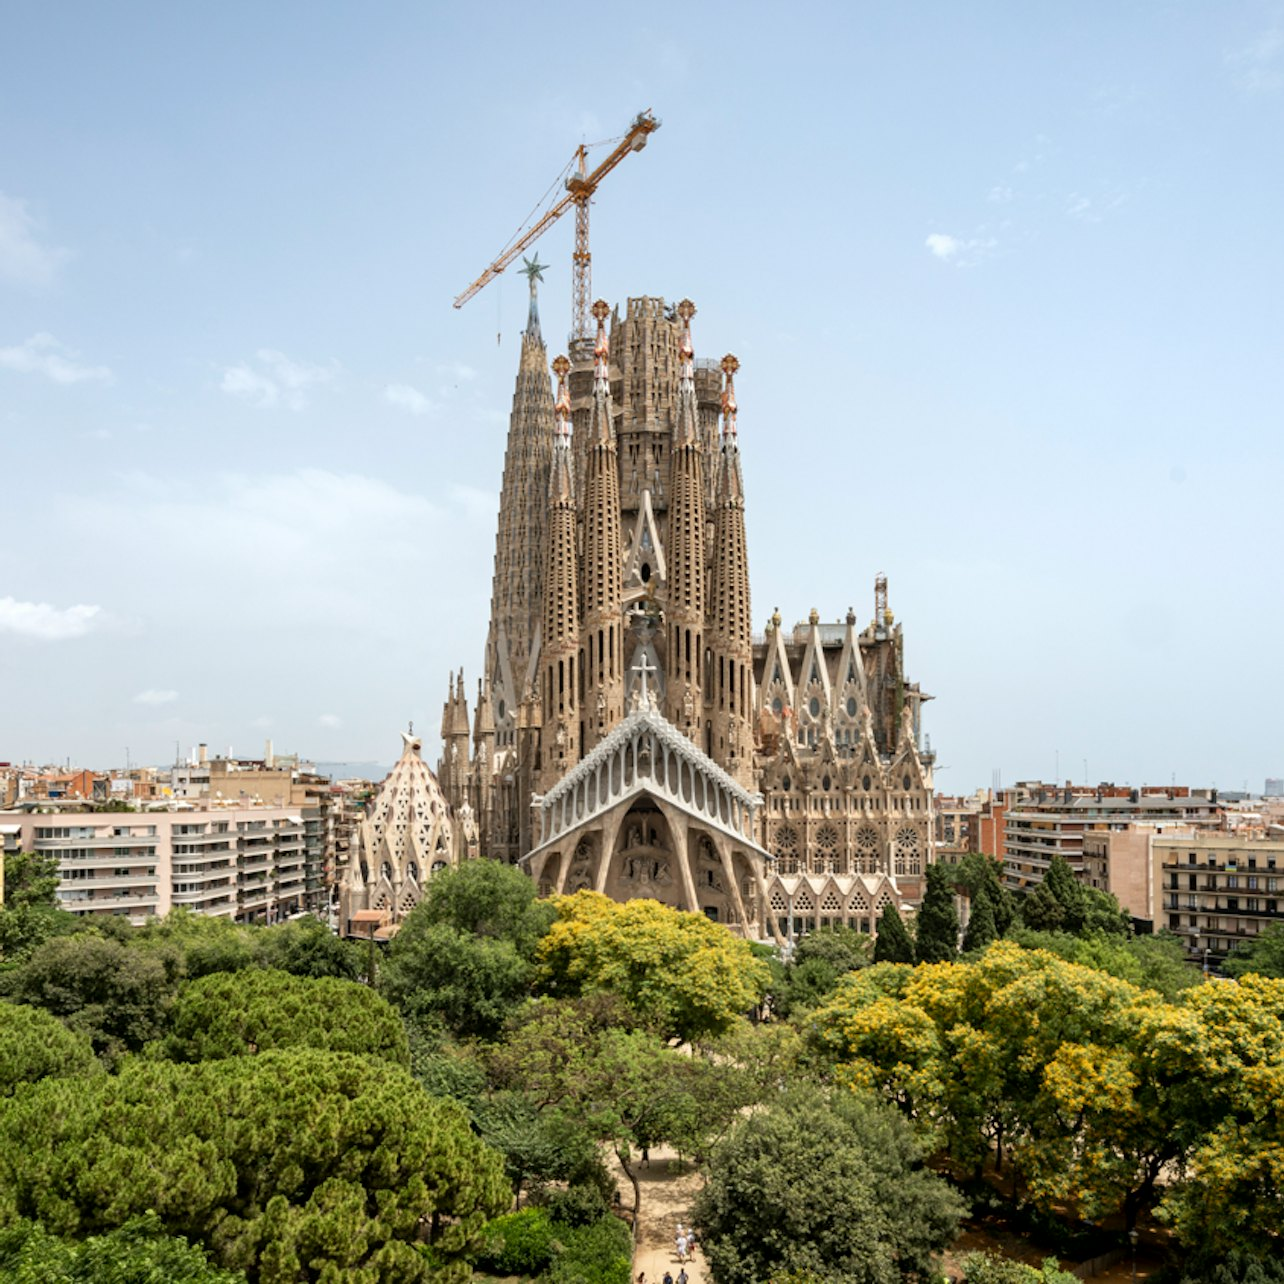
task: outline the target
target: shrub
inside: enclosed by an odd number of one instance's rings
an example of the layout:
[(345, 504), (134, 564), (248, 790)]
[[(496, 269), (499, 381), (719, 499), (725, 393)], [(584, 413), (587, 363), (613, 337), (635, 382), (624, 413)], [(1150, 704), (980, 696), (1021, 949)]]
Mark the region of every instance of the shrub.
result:
[(632, 1244), (629, 1228), (612, 1214), (584, 1227), (567, 1230), (560, 1236), (561, 1250), (554, 1258), (547, 1274), (548, 1284), (631, 1284)]
[(601, 1190), (597, 1186), (585, 1184), (576, 1184), (563, 1188), (547, 1188), (541, 1195), (541, 1204), (552, 1222), (571, 1228), (587, 1226), (609, 1214), (609, 1208)]
[(484, 1229), (485, 1248), (476, 1261), (479, 1268), (501, 1275), (536, 1275), (542, 1272), (551, 1260), (554, 1249), (554, 1228), (546, 1211), (536, 1207), (527, 1207), (517, 1212), (506, 1214), (490, 1221)]

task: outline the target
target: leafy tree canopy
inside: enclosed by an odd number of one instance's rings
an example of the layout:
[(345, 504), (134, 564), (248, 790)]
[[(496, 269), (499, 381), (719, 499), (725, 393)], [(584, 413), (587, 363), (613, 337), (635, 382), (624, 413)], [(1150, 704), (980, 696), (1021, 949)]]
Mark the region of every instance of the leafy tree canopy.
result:
[(1078, 1276), (1060, 1269), (1056, 1259), (1046, 1259), (1039, 1268), (986, 1253), (971, 1253), (963, 1260), (964, 1274), (964, 1284), (1078, 1284)]
[(1251, 973), (1277, 979), (1284, 979), (1284, 924), (1275, 923), (1269, 926), (1258, 936), (1240, 946), (1229, 955), (1221, 968), (1228, 977), (1239, 978)]
[(58, 879), (56, 858), (34, 853), (10, 852), (4, 854), (4, 902), (0, 906), (0, 961), (10, 963), (23, 960), (41, 943), (53, 937), (70, 934), (78, 930), (79, 922), (75, 916), (57, 907), (56, 894)]
[(88, 1039), (67, 1029), (58, 1019), (39, 1009), (0, 1002), (0, 1098), (8, 1096), (21, 1084), (33, 1082), (48, 1076), (67, 1077), (92, 1073), (97, 1067), (92, 1046)]
[(951, 1241), (966, 1205), (943, 1180), (924, 1169), (909, 1126), (887, 1108), (856, 1094), (801, 1093), (742, 1120), (709, 1159), (707, 1183), (696, 1200), (694, 1218), (712, 1274), (722, 1284), (755, 1284), (783, 1274), (809, 1272), (822, 1281), (861, 1280), (873, 1284), (897, 1284), (907, 1278), (929, 1278), (934, 1256)]
[(40, 1007), (63, 1020), (69, 1028), (88, 1037), (99, 1054), (112, 1061), (126, 1051), (136, 1051), (161, 1034), (177, 989), (181, 961), (176, 954), (139, 950), (117, 941), (86, 932), (48, 940), (36, 948), (24, 962), (4, 977), (4, 990), (13, 1001)]
[(245, 1275), (211, 1266), (204, 1251), (183, 1239), (166, 1235), (158, 1218), (153, 1213), (132, 1220), (117, 1230), (78, 1241), (54, 1237), (38, 1224), (22, 1222), (0, 1231), (0, 1273), (9, 1284), (229, 1284), (245, 1284)]
[(213, 973), (184, 985), (170, 1015), (169, 1032), (155, 1049), (174, 1061), (193, 1062), (259, 1053), (278, 1048), (305, 1047), (375, 1056), (403, 1066), (409, 1063), (407, 1037), (402, 1022), (387, 1000), (359, 983), (327, 977), (308, 979), (276, 971), (254, 969), (232, 973)]
[(431, 924), (448, 926), (469, 934), (512, 942), (523, 959), (533, 959), (537, 945), (553, 921), (555, 910), (548, 902), (538, 900), (534, 882), (517, 867), (493, 860), (471, 860), (435, 875), (428, 884), (422, 915)]
[(529, 994), (535, 969), (512, 940), (489, 936), (477, 936), (445, 923), (432, 923), (426, 902), (411, 912), (390, 944), (380, 975), (379, 986), (382, 993), (408, 1016), (427, 1028), (440, 1027), (462, 1037), (494, 1038), (510, 1014)]
[(167, 1232), (200, 1242), (223, 1268), (244, 1270), (259, 1284), (342, 1279), (357, 1284), (387, 1281), (467, 1281), (483, 1223), (507, 1207), (509, 1197), (500, 1159), (473, 1135), (460, 1106), (428, 1097), (405, 1070), (373, 1059), (296, 1048), (192, 1065), (132, 1060), (118, 1074), (88, 1081), (44, 1080), (14, 1097), (0, 1116), (0, 1222), (22, 1216), (40, 1221), (55, 1235), (84, 1236), (108, 1231), (152, 1209)]
[(795, 963), (822, 961), (834, 968), (836, 974), (841, 975), (868, 965), (872, 954), (872, 937), (856, 928), (838, 925), (822, 927), (803, 936), (796, 945), (793, 958)]
[(617, 995), (660, 1035), (691, 1040), (718, 1035), (761, 1001), (769, 981), (769, 971), (743, 940), (701, 914), (681, 912), (647, 898), (620, 903), (588, 890), (555, 899), (557, 919), (541, 943), (538, 983), (550, 995), (568, 997), (600, 990)]

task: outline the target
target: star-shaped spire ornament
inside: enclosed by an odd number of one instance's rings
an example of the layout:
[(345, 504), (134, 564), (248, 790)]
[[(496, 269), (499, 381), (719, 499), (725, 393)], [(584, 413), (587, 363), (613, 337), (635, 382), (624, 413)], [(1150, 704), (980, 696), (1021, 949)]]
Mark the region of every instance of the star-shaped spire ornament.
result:
[(543, 273), (549, 265), (540, 263), (537, 251), (533, 258), (527, 258), (523, 256), (523, 267), (518, 271), (527, 276), (533, 292), (536, 282), (543, 282)]

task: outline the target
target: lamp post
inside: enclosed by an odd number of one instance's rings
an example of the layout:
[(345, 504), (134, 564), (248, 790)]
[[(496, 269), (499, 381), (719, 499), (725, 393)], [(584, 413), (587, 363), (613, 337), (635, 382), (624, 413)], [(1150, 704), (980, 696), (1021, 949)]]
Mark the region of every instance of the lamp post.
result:
[(1136, 1284), (1136, 1248), (1138, 1240), (1138, 1232), (1135, 1227), (1129, 1231), (1129, 1237), (1131, 1248), (1131, 1274), (1132, 1284)]

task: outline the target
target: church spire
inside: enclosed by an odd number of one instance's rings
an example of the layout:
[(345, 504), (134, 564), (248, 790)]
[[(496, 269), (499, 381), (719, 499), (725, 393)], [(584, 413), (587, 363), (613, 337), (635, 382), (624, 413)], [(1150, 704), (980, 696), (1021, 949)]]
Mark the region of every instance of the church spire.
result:
[(528, 278), (531, 299), (528, 326), (523, 334), (505, 455), (496, 538), (491, 610), (483, 677), (495, 722), (497, 746), (513, 747), (516, 737), (516, 714), (527, 687), (537, 671), (546, 555), (545, 546), (548, 515), (549, 469), (553, 451), (554, 412), (545, 347), (539, 327), (537, 288), (545, 268), (536, 257), (520, 269)]
[(530, 297), (527, 326), (524, 335), (524, 340), (528, 338), (539, 344), (542, 349), (543, 344), (540, 328), (537, 295), (537, 283), (542, 282), (544, 272), (548, 265), (539, 263), (538, 251), (531, 260), (523, 256), (523, 267), (518, 271), (528, 278)]
[(548, 751), (543, 755), (542, 780), (544, 788), (557, 780), (579, 757), (580, 730), (577, 676), (579, 607), (573, 458), (571, 454), (571, 407), (567, 377), (571, 366), (566, 356), (558, 356), (552, 365), (559, 381), (555, 407), (557, 423), (548, 493), (548, 538), (544, 593), (543, 665), (545, 689), (543, 738)]
[(717, 481), (713, 555), (712, 612), (715, 691), (710, 693), (714, 707), (714, 734), (719, 757), (742, 784), (752, 782), (752, 675), (753, 655), (743, 483), (737, 437), (737, 405), (733, 381), (740, 364), (735, 356), (727, 353), (721, 364), (724, 378), (722, 397), (722, 438)]
[(672, 444), (668, 550), (669, 588), (669, 613), (666, 698), (668, 719), (708, 750), (708, 737), (697, 734), (701, 711), (702, 660), (705, 637), (705, 493), (694, 379), (694, 355), (690, 325), (697, 308), (686, 298), (676, 308), (682, 327), (679, 351), (681, 365), (677, 413)]
[(591, 309), (598, 326), (595, 350), (594, 388), (585, 471), (584, 503), (583, 620), (581, 664), (585, 683), (586, 751), (623, 715), (624, 683), (621, 649), (622, 547), (618, 457), (609, 374), (610, 348), (606, 325), (611, 308), (601, 299)]

